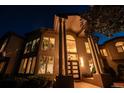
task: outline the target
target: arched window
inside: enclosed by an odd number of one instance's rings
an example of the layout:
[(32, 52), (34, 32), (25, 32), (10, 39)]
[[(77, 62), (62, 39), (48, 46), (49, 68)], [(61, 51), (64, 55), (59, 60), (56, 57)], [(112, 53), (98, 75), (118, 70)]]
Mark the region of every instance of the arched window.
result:
[(66, 40), (67, 44), (67, 50), (68, 56), (68, 60), (78, 60), (77, 53), (76, 42), (75, 38), (71, 35), (66, 35), (66, 38), (67, 42)]
[(67, 44), (67, 52), (71, 52), (76, 53), (77, 51), (76, 46), (76, 42), (74, 37), (70, 35), (68, 35), (66, 36)]
[(115, 44), (115, 45), (117, 49), (118, 52), (124, 52), (124, 42), (118, 42), (116, 43)]

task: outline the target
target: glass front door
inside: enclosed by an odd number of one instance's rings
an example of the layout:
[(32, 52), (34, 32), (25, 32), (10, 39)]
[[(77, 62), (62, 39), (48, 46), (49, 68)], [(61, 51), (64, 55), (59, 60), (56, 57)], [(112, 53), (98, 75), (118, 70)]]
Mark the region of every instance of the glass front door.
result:
[(77, 61), (68, 61), (67, 65), (68, 63), (68, 72), (67, 70), (68, 74), (68, 75), (72, 75), (74, 79), (80, 79), (79, 68), (79, 62)]

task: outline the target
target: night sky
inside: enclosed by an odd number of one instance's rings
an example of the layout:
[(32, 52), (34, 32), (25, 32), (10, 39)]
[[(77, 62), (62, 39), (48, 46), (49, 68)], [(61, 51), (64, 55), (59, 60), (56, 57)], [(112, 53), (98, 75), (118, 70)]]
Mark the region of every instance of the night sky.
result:
[(19, 34), (23, 35), (25, 32), (29, 32), (35, 29), (42, 27), (51, 27), (49, 28), (53, 27), (53, 23), (54, 15), (57, 13), (74, 13), (86, 11), (89, 7), (90, 6), (56, 6), (58, 5), (54, 6), (48, 6), (42, 5), (40, 6), (0, 6), (0, 36), (4, 34), (5, 32), (10, 31), (14, 31)]
[[(54, 15), (57, 13), (78, 13), (87, 11), (89, 8), (89, 6), (80, 5), (76, 6), (76, 5), (71, 6), (73, 5), (66, 6), (58, 5), (60, 6), (54, 5), (56, 6), (51, 5), (53, 6), (48, 5), (50, 6), (42, 5), (38, 6), (34, 5), (36, 6), (20, 6), (22, 5), (16, 6), (12, 6), (13, 5), (9, 6), (0, 6), (0, 37), (4, 34), (9, 31), (13, 31), (20, 35), (24, 35), (27, 32), (31, 32), (32, 30), (37, 29), (41, 27), (47, 27), (51, 28), (53, 27), (53, 23)], [(106, 40), (108, 40), (109, 39), (104, 36), (99, 34), (98, 34), (95, 35), (102, 37), (101, 38), (99, 43), (103, 44), (102, 43)], [(121, 32), (121, 36), (123, 34), (124, 37), (124, 33), (122, 33)]]

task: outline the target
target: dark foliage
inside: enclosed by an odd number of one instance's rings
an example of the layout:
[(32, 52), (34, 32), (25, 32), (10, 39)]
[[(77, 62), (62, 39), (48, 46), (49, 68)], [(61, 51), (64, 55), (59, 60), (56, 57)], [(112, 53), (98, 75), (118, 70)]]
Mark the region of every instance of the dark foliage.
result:
[(0, 78), (0, 87), (3, 88), (48, 88), (52, 87), (52, 80), (50, 80), (44, 77), (36, 76), (31, 76), (19, 77), (15, 76), (17, 77), (9, 76), (3, 76), (1, 77)]

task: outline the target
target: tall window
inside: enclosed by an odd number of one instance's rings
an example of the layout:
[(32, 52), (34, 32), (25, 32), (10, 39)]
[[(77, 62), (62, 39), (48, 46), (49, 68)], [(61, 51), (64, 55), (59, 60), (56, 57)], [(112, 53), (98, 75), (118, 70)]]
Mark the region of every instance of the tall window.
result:
[(85, 42), (86, 51), (87, 53), (91, 53), (90, 49), (89, 44), (88, 42)]
[(114, 45), (116, 46), (118, 52), (124, 52), (124, 42), (118, 42)]
[(76, 42), (74, 37), (70, 35), (66, 35), (67, 44), (67, 48), (68, 56), (67, 55), (68, 59), (69, 60), (78, 60), (77, 50), (76, 46)]
[(39, 69), (38, 74), (53, 74), (53, 69), (54, 61), (54, 57), (52, 56), (41, 56), (40, 58)]
[(103, 56), (108, 56), (108, 54), (106, 50), (107, 49), (101, 49), (100, 51)]
[(67, 44), (67, 52), (71, 52), (76, 53), (77, 51), (76, 46), (76, 42), (74, 37), (70, 35), (68, 35), (66, 36)]
[(0, 52), (4, 52), (3, 51), (7, 43), (8, 39), (6, 39), (2, 45), (0, 49)]
[(24, 54), (31, 52), (33, 52), (37, 51), (40, 39), (41, 38), (38, 38), (34, 40), (26, 43)]
[(34, 72), (36, 61), (36, 57), (29, 57), (31, 58), (26, 58), (22, 59), (19, 71), (19, 73), (22, 73), (33, 74)]
[(42, 50), (44, 50), (53, 49), (55, 46), (55, 38), (53, 37), (43, 37)]

